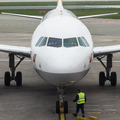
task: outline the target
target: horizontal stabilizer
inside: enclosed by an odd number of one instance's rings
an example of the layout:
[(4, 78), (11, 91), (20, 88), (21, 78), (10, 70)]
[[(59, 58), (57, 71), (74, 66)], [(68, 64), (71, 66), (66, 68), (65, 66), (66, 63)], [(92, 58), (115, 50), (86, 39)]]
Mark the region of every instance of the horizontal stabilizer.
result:
[(95, 15), (83, 16), (77, 18), (80, 19), (84, 19), (97, 17), (106, 16), (111, 15), (115, 15), (119, 13), (109, 13), (107, 14), (101, 14)]
[(36, 19), (42, 19), (44, 17), (42, 16), (35, 16), (27, 15), (19, 14), (9, 13), (1, 12), (1, 14), (6, 15), (16, 16), (29, 18)]

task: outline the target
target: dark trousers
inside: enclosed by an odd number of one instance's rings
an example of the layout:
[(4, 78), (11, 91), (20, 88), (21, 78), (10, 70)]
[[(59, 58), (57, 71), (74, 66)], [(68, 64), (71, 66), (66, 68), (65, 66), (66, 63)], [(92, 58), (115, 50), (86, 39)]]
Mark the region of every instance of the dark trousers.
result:
[(76, 115), (79, 111), (80, 108), (83, 116), (84, 114), (84, 104), (77, 104), (76, 107)]

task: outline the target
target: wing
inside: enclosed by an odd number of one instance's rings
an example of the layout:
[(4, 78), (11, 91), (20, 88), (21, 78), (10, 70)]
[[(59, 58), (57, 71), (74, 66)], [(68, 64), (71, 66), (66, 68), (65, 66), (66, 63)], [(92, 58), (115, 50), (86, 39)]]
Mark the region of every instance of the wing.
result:
[(37, 16), (27, 15), (19, 14), (9, 13), (1, 12), (1, 14), (6, 15), (16, 16), (29, 18), (38, 19), (42, 19), (44, 17), (42, 16)]
[(106, 55), (112, 53), (120, 52), (120, 45), (115, 45), (113, 46), (108, 46), (100, 47), (96, 47), (93, 49), (94, 53), (94, 57), (97, 57), (102, 55)]
[(29, 47), (16, 46), (6, 45), (0, 44), (0, 51), (9, 53), (13, 53), (13, 54), (22, 56), (30, 58), (31, 48)]
[(84, 19), (97, 17), (103, 16), (114, 15), (119, 14), (117, 13), (109, 13), (105, 14), (101, 14), (95, 15), (83, 16), (78, 17), (78, 19)]

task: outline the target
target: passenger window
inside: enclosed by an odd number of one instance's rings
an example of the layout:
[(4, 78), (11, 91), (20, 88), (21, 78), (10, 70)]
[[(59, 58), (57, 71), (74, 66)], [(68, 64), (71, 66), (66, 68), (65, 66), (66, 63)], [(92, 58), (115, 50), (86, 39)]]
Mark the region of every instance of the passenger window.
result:
[(81, 37), (84, 42), (88, 47), (89, 45), (87, 41), (84, 37)]
[(43, 38), (43, 36), (41, 37), (40, 38), (36, 44), (35, 46), (38, 46)]
[(62, 45), (62, 39), (58, 38), (49, 38), (47, 46), (54, 47), (61, 47)]
[(39, 46), (39, 47), (44, 46), (46, 45), (47, 37), (44, 37), (42, 41)]
[(68, 39), (64, 39), (64, 46), (67, 47), (73, 47), (78, 46), (77, 39), (75, 38), (66, 38)]
[(82, 46), (86, 47), (85, 43), (83, 41), (79, 36), (78, 39), (80, 46)]

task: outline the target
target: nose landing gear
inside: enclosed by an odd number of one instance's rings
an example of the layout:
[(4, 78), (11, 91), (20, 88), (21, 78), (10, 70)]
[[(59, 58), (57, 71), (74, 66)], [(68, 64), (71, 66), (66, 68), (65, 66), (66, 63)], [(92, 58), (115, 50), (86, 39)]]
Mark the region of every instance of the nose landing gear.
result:
[(68, 112), (68, 101), (64, 101), (65, 94), (64, 89), (63, 87), (60, 88), (58, 87), (59, 101), (56, 101), (56, 113), (60, 115), (59, 116), (60, 120), (62, 119), (65, 120), (66, 118), (65, 114), (69, 113)]

